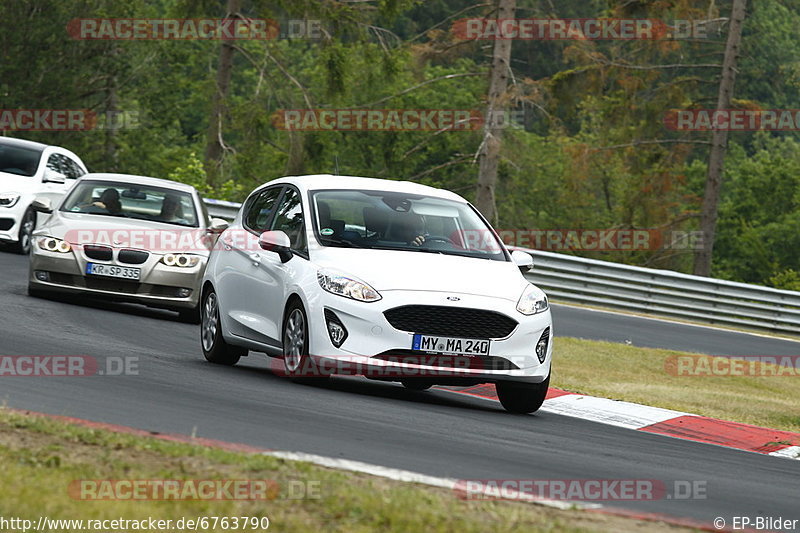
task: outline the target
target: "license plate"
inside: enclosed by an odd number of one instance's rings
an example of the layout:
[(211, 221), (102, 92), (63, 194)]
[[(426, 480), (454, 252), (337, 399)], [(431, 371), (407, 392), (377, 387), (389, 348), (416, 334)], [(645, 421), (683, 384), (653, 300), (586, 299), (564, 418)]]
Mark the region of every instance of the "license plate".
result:
[(478, 356), (483, 355), (489, 355), (491, 341), (486, 339), (474, 339), (441, 337), (418, 334), (413, 335), (412, 350), (449, 354)]
[(119, 266), (93, 263), (88, 263), (86, 267), (86, 275), (93, 275), (118, 278), (133, 280), (140, 280), (140, 268), (123, 267)]

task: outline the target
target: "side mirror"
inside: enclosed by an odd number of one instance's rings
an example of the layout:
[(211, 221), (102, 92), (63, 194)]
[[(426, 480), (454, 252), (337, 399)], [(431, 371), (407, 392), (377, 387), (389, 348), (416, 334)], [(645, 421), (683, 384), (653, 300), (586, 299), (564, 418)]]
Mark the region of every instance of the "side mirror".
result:
[(228, 228), (229, 224), (226, 220), (218, 218), (212, 218), (208, 227), (208, 231), (212, 233), (221, 233)]
[(49, 214), (53, 212), (52, 204), (50, 199), (42, 197), (36, 197), (32, 203), (31, 207), (34, 211), (42, 213)]
[(518, 250), (514, 250), (511, 254), (511, 257), (514, 263), (518, 266), (520, 270), (523, 274), (529, 271), (533, 268), (533, 257), (529, 254)]
[(45, 169), (42, 181), (45, 183), (55, 183), (64, 184), (66, 181), (66, 176), (61, 173), (48, 168)]
[(291, 244), (289, 237), (285, 232), (277, 230), (278, 231), (269, 231), (263, 232), (259, 238), (259, 245), (262, 249), (276, 253), (279, 255), (281, 262), (286, 263), (294, 256), (290, 248)]

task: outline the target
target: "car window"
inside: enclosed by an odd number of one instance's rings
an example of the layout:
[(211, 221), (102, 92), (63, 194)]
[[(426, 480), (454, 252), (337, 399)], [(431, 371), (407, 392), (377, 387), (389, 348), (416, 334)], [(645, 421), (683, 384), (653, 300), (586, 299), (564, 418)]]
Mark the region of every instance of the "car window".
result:
[(62, 164), (64, 165), (66, 177), (72, 179), (76, 179), (84, 175), (84, 172), (78, 163), (71, 158), (67, 156), (63, 156)]
[(62, 156), (59, 154), (51, 154), (48, 159), (47, 164), (47, 169), (63, 174), (65, 174), (62, 164)]
[(0, 172), (30, 177), (35, 175), (38, 169), (42, 151), (25, 147), (13, 146), (4, 144), (0, 144)]
[(279, 206), (271, 229), (285, 232), (289, 236), (292, 250), (306, 252), (306, 237), (301, 198), (300, 194), (295, 189), (287, 188), (284, 196)]
[(272, 215), (274, 211), (275, 205), (280, 195), (282, 188), (281, 186), (267, 188), (259, 193), (255, 197), (251, 199), (245, 212), (243, 222), (245, 227), (258, 233), (261, 233), (268, 230)]
[(198, 217), (192, 194), (186, 191), (118, 182), (105, 182), (90, 180), (77, 183), (62, 205), (61, 211), (76, 213), (111, 216), (138, 219), (183, 226), (198, 227)]

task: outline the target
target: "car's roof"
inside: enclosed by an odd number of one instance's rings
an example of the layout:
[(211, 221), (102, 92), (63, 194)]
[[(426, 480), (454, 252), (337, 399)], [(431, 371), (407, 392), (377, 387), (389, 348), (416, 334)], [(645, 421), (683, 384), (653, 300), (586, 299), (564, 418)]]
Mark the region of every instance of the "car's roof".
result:
[(84, 175), (79, 179), (82, 181), (96, 181), (117, 182), (145, 186), (168, 188), (186, 192), (192, 192), (196, 189), (193, 186), (170, 180), (151, 177), (116, 173), (92, 173)]
[(305, 191), (340, 189), (367, 190), (398, 192), (443, 198), (463, 202), (463, 198), (452, 192), (408, 181), (400, 181), (384, 179), (324, 174), (318, 175), (289, 176), (272, 181), (271, 184), (284, 183), (290, 183)]
[(48, 145), (37, 142), (21, 139), (16, 138), (4, 137), (0, 136), (0, 144), (42, 151), (48, 147)]

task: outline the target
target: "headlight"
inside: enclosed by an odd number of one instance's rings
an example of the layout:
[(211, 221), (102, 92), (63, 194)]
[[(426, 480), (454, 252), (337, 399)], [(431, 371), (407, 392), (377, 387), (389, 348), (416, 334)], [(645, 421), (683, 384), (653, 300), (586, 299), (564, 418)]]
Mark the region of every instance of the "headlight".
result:
[(333, 272), (321, 270), (317, 274), (317, 278), (320, 285), (323, 289), (331, 293), (364, 302), (372, 302), (380, 300), (382, 297), (376, 290), (367, 284), (352, 278)]
[(546, 296), (540, 294), (533, 285), (529, 284), (522, 293), (517, 305), (517, 310), (524, 315), (533, 315), (547, 310), (549, 307), (548, 301)]
[(0, 207), (7, 207), (9, 208), (14, 206), (20, 199), (21, 195), (17, 193), (7, 192), (5, 193), (0, 193)]
[(58, 239), (51, 237), (43, 237), (38, 239), (38, 243), (39, 247), (47, 251), (53, 252), (64, 253), (69, 253), (71, 250), (71, 246), (68, 242)]
[(194, 267), (200, 260), (199, 256), (188, 254), (180, 254), (168, 253), (161, 258), (160, 262), (168, 266), (187, 268)]

